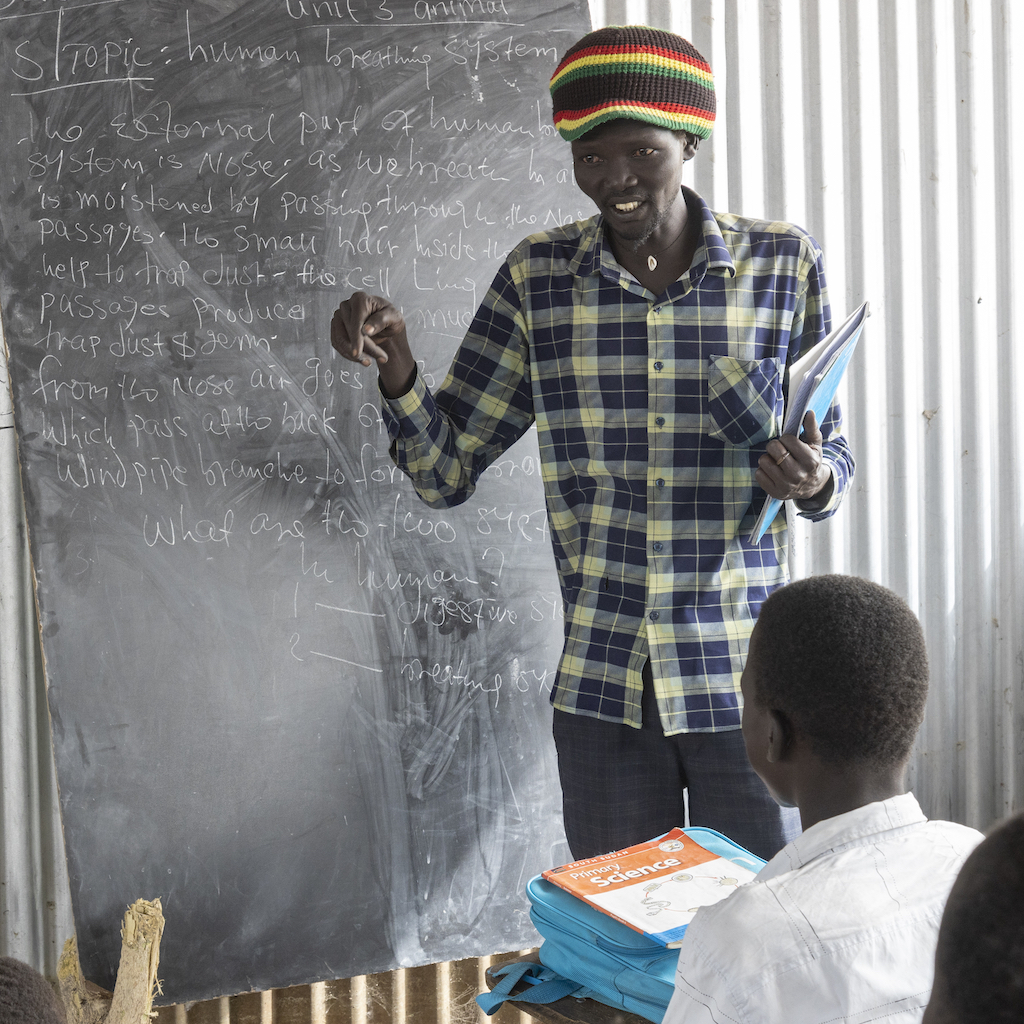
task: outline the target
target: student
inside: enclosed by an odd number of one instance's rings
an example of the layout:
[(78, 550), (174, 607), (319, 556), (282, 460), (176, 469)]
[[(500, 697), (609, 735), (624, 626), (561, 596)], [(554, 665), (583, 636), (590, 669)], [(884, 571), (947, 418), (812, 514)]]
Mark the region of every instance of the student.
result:
[(1009, 1024), (1024, 1021), (1024, 814), (1020, 814), (999, 825), (969, 857), (952, 888), (941, 922), (935, 961), (935, 985), (923, 1020), (924, 1024)]
[(45, 978), (29, 965), (10, 957), (0, 957), (0, 1024), (65, 1024), (65, 1014), (52, 988)]
[(767, 598), (754, 629), (741, 684), (744, 701), (742, 732), (751, 764), (780, 804), (798, 806), (804, 832), (779, 852), (752, 881), (719, 904), (699, 911), (685, 934), (665, 1024), (756, 1022), (795, 1024), (920, 1021), (931, 990), (935, 942), (945, 899), (965, 858), (983, 837), (975, 830), (950, 822), (926, 820), (914, 796), (904, 791), (904, 770), (923, 714), (928, 684), (927, 658), (920, 624), (905, 603), (888, 589), (854, 576), (816, 576), (785, 586)]

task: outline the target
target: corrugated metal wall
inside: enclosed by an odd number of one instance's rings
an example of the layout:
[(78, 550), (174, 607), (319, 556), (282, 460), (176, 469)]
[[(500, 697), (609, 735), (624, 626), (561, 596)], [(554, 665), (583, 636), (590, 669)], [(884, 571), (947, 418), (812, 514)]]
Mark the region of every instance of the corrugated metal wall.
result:
[[(791, 220), (808, 227), (823, 243), (836, 315), (867, 297), (874, 311), (844, 391), (848, 428), (859, 464), (856, 485), (839, 517), (825, 525), (799, 528), (793, 551), (794, 574), (835, 571), (864, 575), (895, 588), (920, 612), (929, 640), (934, 684), (912, 771), (914, 788), (928, 813), (982, 827), (1024, 805), (1024, 358), (1018, 333), (1024, 300), (1024, 271), (1015, 251), (1024, 226), (1024, 197), (1012, 171), (1024, 155), (1024, 6), (1008, 0), (594, 0), (594, 25), (647, 21), (688, 35), (713, 64), (720, 100), (718, 127), (693, 164), (694, 185), (715, 208)], [(0, 781), (3, 815), (0, 953), (19, 955), (51, 974), (70, 920), (33, 616), (9, 407), (0, 404)], [(470, 999), (484, 963), (475, 961), (162, 1010), (159, 1020), (202, 1024), (225, 1021), (471, 1021), (477, 1014)]]
[(31, 585), (31, 576), (4, 346), (0, 343), (0, 873), (0, 954), (19, 957), (54, 976), (60, 951), (73, 926), (58, 810), (58, 803), (40, 651)]

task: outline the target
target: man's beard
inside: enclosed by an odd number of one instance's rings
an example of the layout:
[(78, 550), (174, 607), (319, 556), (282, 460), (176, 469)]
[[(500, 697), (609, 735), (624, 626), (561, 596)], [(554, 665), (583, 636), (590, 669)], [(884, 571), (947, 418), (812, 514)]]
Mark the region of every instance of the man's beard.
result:
[(668, 219), (668, 211), (659, 208), (639, 239), (630, 240), (626, 240), (629, 249), (636, 255), (646, 245), (650, 238)]

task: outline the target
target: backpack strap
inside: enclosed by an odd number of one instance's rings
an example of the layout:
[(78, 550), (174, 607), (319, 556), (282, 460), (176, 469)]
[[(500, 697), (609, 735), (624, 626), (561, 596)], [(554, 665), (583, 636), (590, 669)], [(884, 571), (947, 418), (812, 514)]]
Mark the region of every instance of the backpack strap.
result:
[[(505, 1001), (518, 1001), (542, 1004), (550, 1003), (574, 993), (583, 996), (589, 994), (582, 984), (563, 977), (541, 964), (528, 961), (520, 961), (507, 964), (490, 972), (495, 976), (501, 976), (500, 980), (491, 991), (476, 995), (476, 1001), (485, 1014), (493, 1015)], [(513, 996), (510, 992), (521, 979), (529, 984), (526, 990)]]

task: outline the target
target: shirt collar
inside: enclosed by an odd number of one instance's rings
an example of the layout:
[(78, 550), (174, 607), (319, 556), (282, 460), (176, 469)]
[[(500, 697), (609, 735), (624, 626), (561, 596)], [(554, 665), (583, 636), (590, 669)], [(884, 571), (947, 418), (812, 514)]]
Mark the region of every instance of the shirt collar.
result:
[[(576, 255), (570, 260), (567, 270), (574, 276), (585, 276), (599, 272), (605, 250), (602, 227), (603, 218), (599, 215), (583, 222)], [(610, 249), (607, 249), (607, 257), (610, 262), (615, 262)]]
[[(700, 280), (708, 270), (719, 269), (734, 278), (736, 270), (714, 214), (702, 197), (685, 186), (681, 186), (690, 211), (700, 214), (702, 230), (702, 242), (695, 253), (689, 272), (693, 280)], [(620, 276), (625, 272), (604, 240), (603, 217), (599, 215), (586, 222), (580, 238), (579, 251), (569, 268), (570, 272), (581, 276), (601, 272), (602, 265), (611, 275)]]
[(702, 197), (692, 190), (683, 185), (682, 190), (690, 210), (700, 212), (702, 228), (703, 245), (698, 247), (691, 265), (691, 276), (696, 271), (701, 277), (707, 270), (716, 269), (724, 270), (731, 277), (735, 277), (736, 271), (731, 255), (721, 234), (717, 219)]
[(882, 801), (874, 802), (836, 816), (819, 821), (783, 848), (757, 875), (757, 881), (763, 881), (805, 866), (824, 853), (834, 853), (846, 848), (866, 845), (876, 840), (880, 835), (920, 824), (927, 820), (913, 794), (907, 793)]

